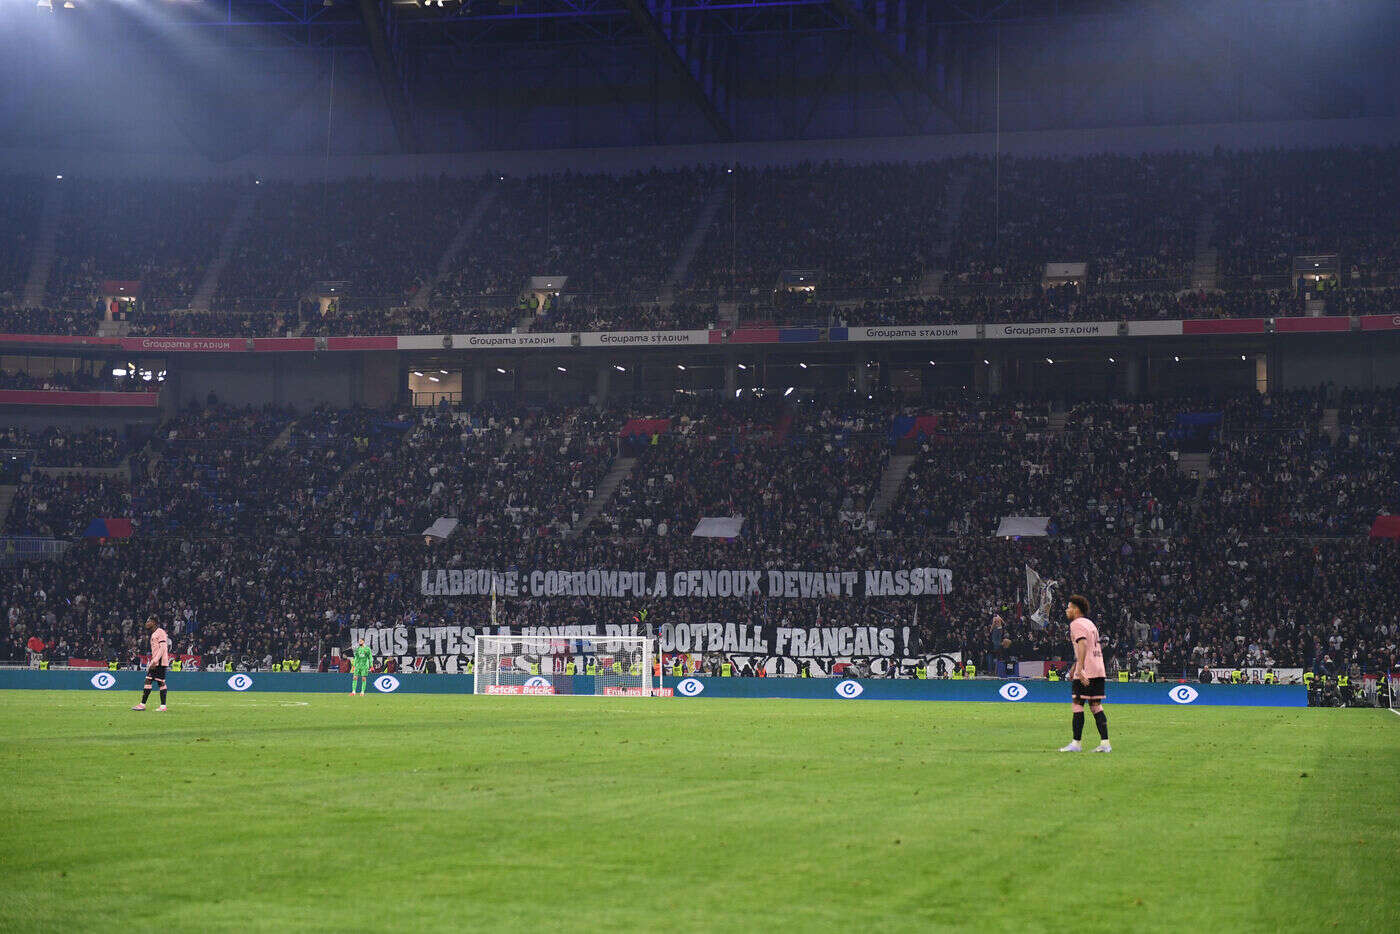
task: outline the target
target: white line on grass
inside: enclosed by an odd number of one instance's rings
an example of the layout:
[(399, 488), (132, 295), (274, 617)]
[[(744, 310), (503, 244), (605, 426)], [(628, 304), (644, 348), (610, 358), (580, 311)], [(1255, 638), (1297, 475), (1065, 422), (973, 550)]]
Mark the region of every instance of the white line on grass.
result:
[[(240, 703), (236, 702), (215, 703), (193, 702), (181, 702), (178, 707), (193, 707), (204, 708), (217, 707), (221, 708), (234, 707), (244, 707), (273, 706), (269, 702), (245, 701)], [(303, 701), (299, 702), (277, 702), (276, 706), (284, 707), (309, 706), (309, 702)]]
[[(242, 698), (244, 699), (216, 702), (185, 701), (181, 698), (171, 705), (172, 710), (179, 708), (190, 708), (273, 707), (305, 707), (311, 704), (306, 701), (280, 702)], [(92, 706), (91, 701), (103, 698), (113, 700), (115, 695), (109, 694), (100, 695), (95, 692), (63, 692), (72, 695), (50, 699), (48, 706), (70, 706), (88, 708)], [(111, 706), (115, 709), (125, 705), (126, 700), (119, 700)], [(26, 692), (6, 692), (11, 698)]]

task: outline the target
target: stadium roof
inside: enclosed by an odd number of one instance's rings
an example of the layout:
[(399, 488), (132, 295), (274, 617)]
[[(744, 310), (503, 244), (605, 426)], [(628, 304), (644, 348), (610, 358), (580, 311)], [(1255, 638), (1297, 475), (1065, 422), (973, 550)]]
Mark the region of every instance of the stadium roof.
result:
[[(103, 50), (150, 52), (215, 102), (200, 118), (270, 126), (285, 114), (264, 97), (315, 98), (323, 113), (355, 107), (357, 124), (386, 123), (384, 135), (338, 136), (341, 151), (432, 152), (916, 135), (956, 132), (1392, 115), (1396, 106), (1396, 4), (1344, 9), (1322, 0), (1250, 0), (1209, 4), (1196, 0), (439, 0), (46, 0), (0, 0), (5, 8), (28, 9), (0, 39), (14, 42), (29, 81), (41, 85), (45, 66), (71, 69), (86, 40)], [(25, 145), (22, 119), (0, 145)], [(48, 40), (61, 45), (51, 60), (36, 62)], [(293, 147), (315, 150), (309, 133)], [(244, 151), (269, 142), (239, 139)], [(220, 90), (239, 98), (234, 104), (217, 100)]]

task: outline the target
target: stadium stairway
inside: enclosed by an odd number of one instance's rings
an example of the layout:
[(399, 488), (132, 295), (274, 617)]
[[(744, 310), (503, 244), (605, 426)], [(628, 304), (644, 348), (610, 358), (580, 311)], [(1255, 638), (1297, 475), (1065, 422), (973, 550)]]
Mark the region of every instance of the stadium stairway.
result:
[(633, 457), (618, 456), (613, 462), (609, 471), (600, 482), (577, 525), (567, 533), (567, 538), (577, 537), (598, 517), (611, 501), (618, 488), (631, 474), (637, 462), (637, 458)]
[(1213, 290), (1217, 288), (1219, 275), (1218, 253), (1212, 244), (1216, 223), (1215, 206), (1219, 201), (1224, 178), (1223, 171), (1218, 167), (1213, 167), (1205, 177), (1206, 189), (1214, 196), (1205, 198), (1205, 207), (1198, 219), (1196, 231), (1191, 278), (1191, 288), (1197, 290)]
[(917, 295), (924, 298), (935, 297), (940, 294), (954, 237), (959, 224), (970, 182), (967, 172), (959, 172), (950, 178), (945, 196), (944, 210), (939, 222), (938, 237), (925, 263), (925, 268), (917, 287)]
[(867, 512), (867, 522), (870, 528), (876, 528), (879, 520), (894, 502), (903, 483), (915, 462), (917, 455), (907, 454), (898, 454), (891, 457), (881, 477), (877, 493)]
[(191, 311), (208, 312), (220, 278), (231, 259), (233, 251), (249, 221), (254, 207), (256, 187), (250, 187), (242, 194), (224, 230), (216, 253), (190, 302)]
[(1066, 427), (1067, 415), (1066, 411), (1061, 410), (1054, 411), (1047, 417), (1047, 430), (1052, 433), (1057, 434), (1063, 433)]
[(448, 244), (438, 262), (432, 278), (414, 294), (411, 304), (416, 310), (426, 310), (434, 292), (444, 277), (448, 275), (468, 240), (474, 233), (484, 215), (498, 195), (498, 188), (487, 188), (462, 223), (453, 238)]
[(939, 225), (938, 238), (932, 252), (932, 257), (945, 265), (950, 254), (954, 237), (961, 220), (961, 215), (970, 183), (969, 175), (965, 172), (959, 172), (950, 178), (945, 196), (945, 208)]
[(18, 488), (17, 485), (0, 485), (0, 528), (3, 528), (5, 524)]
[(1218, 282), (1218, 253), (1210, 244), (1214, 231), (1215, 223), (1213, 211), (1208, 209), (1198, 222), (1196, 234), (1196, 243), (1191, 276), (1191, 287), (1196, 290), (1215, 290)]
[(690, 266), (704, 241), (720, 209), (728, 198), (731, 188), (730, 176), (725, 175), (718, 181), (698, 214), (695, 224), (682, 246), (662, 287), (661, 298), (663, 303), (670, 303), (687, 278)]
[(35, 248), (20, 305), (26, 308), (37, 308), (43, 305), (48, 283), (56, 252), (56, 241), (64, 206), (64, 189), (62, 183), (56, 182), (49, 185), (45, 196)]

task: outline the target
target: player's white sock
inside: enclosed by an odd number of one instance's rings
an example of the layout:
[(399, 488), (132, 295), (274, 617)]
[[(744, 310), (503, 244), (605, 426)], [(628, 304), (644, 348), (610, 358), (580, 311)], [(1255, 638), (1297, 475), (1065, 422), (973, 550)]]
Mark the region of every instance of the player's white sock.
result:
[(1112, 751), (1110, 744), (1107, 740), (1103, 740), (1093, 751), (1094, 752), (1107, 753)]
[(1080, 741), (1074, 740), (1067, 745), (1060, 748), (1059, 752), (1077, 752), (1082, 751), (1082, 747)]

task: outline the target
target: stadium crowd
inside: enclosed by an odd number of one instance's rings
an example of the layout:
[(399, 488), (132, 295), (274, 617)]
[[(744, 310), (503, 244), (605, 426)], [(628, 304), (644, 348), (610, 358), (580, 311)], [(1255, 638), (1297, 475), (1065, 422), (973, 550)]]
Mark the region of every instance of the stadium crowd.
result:
[(1157, 288), (1178, 288), (1184, 285), (1192, 260), (1194, 229), (1205, 200), (1201, 185), (1205, 160), (1187, 154), (1131, 157), (1108, 155), (1070, 159), (1010, 158), (977, 161), (969, 173), (970, 182), (947, 266), (950, 280), (957, 283), (1038, 282), (1048, 262), (1087, 262), (1098, 282), (1155, 282)]
[(1344, 282), (1355, 285), (1380, 284), (1392, 277), (1400, 260), (1400, 234), (1393, 220), (1400, 203), (1400, 150), (1393, 146), (1217, 154), (1215, 160), (1224, 179), (1215, 200), (1218, 205), (1214, 244), (1219, 248), (1223, 274), (1243, 278), (1289, 274), (1295, 255), (1337, 254), (1342, 264)]
[[(41, 308), (21, 307), (46, 189), (31, 179), (0, 177), (0, 205), (9, 221), (0, 241), (0, 332), (94, 334), (104, 281), (141, 282), (135, 312), (121, 312), (133, 334), (183, 336), (278, 336), (303, 328), (316, 335), (502, 332), (521, 323), (548, 330), (695, 327), (718, 297), (756, 305), (760, 317), (776, 315), (774, 290), (784, 272), (810, 274), (820, 299), (843, 302), (833, 316), (858, 324), (1237, 317), (1303, 313), (1289, 276), (1295, 255), (1338, 253), (1340, 281), (1323, 293), (1330, 314), (1389, 313), (1396, 303), (1396, 279), (1400, 242), (1393, 220), (1400, 205), (1397, 149), (1337, 148), (1323, 150), (1045, 159), (970, 157), (912, 164), (807, 164), (780, 168), (714, 167), (632, 173), (316, 182), (63, 180), (56, 253)], [(538, 316), (518, 303), (529, 276), (566, 276), (575, 303)], [(1198, 227), (1211, 216), (1224, 291), (1190, 290)], [(212, 298), (216, 314), (183, 314), (230, 229), (236, 233)], [(1081, 290), (1041, 290), (1046, 263), (1087, 263)], [(716, 209), (681, 283), (668, 283), (707, 204)], [(307, 303), (333, 294), (344, 299), (345, 313), (308, 312)], [(440, 279), (436, 265), (471, 217), (473, 225)], [(939, 297), (914, 299), (932, 281), (942, 289)], [(657, 301), (671, 284), (682, 304)]]
[(644, 529), (660, 536), (687, 535), (704, 516), (744, 516), (745, 532), (767, 540), (806, 541), (814, 550), (820, 544), (834, 557), (849, 540), (848, 526), (864, 524), (864, 514), (883, 464), (885, 444), (874, 432), (856, 434), (830, 409), (811, 414), (811, 422), (798, 425), (792, 413), (763, 401), (752, 407), (740, 406), (696, 416), (682, 415), (673, 428), (636, 447), (640, 467), (618, 491), (602, 518), (614, 530)]
[(1022, 294), (978, 294), (867, 302), (829, 308), (830, 321), (853, 326), (879, 326), (925, 324), (986, 324), (1003, 323), (1147, 320), (1296, 316), (1304, 313), (1304, 299), (1278, 290), (1239, 291), (1202, 291), (1084, 294), (1076, 285), (1061, 285), (1044, 288), (1032, 287)]
[[(1172, 671), (1249, 664), (1369, 671), (1394, 653), (1400, 586), (1396, 541), (1365, 538), (1374, 515), (1400, 512), (1400, 479), (1394, 454), (1394, 393), (1341, 395), (1338, 438), (1320, 431), (1323, 395), (1298, 392), (1261, 402), (1257, 397), (1084, 404), (1064, 412), (1064, 430), (1052, 430), (1046, 402), (952, 396), (924, 404), (850, 398), (789, 405), (776, 397), (721, 402), (688, 395), (672, 405), (632, 404), (612, 409), (491, 404), (410, 411), (233, 409), (219, 404), (182, 412), (144, 442), (100, 433), (7, 430), (8, 445), (81, 466), (111, 466), (129, 456), (130, 474), (55, 476), (36, 469), (21, 473), (6, 532), (78, 540), (61, 560), (21, 563), (0, 573), (6, 620), (0, 655), (19, 661), (32, 635), (50, 645), (52, 657), (129, 658), (139, 645), (139, 622), (150, 611), (171, 621), (180, 651), (253, 666), (284, 657), (316, 658), (344, 644), (349, 625), (487, 625), (487, 601), (420, 594), (417, 577), (429, 568), (950, 568), (953, 590), (940, 596), (795, 600), (765, 597), (636, 601), (571, 596), (506, 600), (501, 623), (528, 626), (619, 622), (645, 607), (651, 625), (726, 619), (758, 625), (894, 625), (911, 627), (919, 652), (962, 651), (986, 667), (1016, 659), (1064, 658), (1063, 632), (1031, 621), (1024, 591), (1026, 565), (1059, 582), (1061, 596), (1079, 588), (1093, 594), (1109, 652), (1122, 665)], [(637, 459), (615, 498), (586, 528), (579, 527), (593, 493), (620, 453)], [(890, 456), (913, 454), (914, 466), (884, 516), (868, 515)], [(992, 537), (1000, 517), (1023, 514), (1050, 516), (1050, 536), (1013, 540)], [(744, 516), (737, 539), (702, 539), (690, 535), (700, 517)], [(1212, 457), (1207, 477), (1184, 477), (1173, 453), (1202, 442)], [(80, 540), (92, 518), (130, 518), (130, 539)], [(460, 523), (445, 540), (422, 534), (444, 516)], [(644, 430), (623, 435), (631, 419), (646, 419)]]
[(482, 333), (509, 333), (518, 326), (522, 316), (519, 311), (504, 305), (492, 306), (482, 302), (459, 304), (435, 301), (425, 310), (410, 306), (385, 309), (341, 310), (314, 315), (307, 319), (300, 336), (353, 336)]
[(136, 432), (121, 432), (100, 428), (72, 428), (48, 427), (36, 432), (25, 428), (8, 427), (0, 431), (0, 449), (33, 455), (26, 459), (39, 466), (58, 467), (86, 467), (103, 468), (114, 467), (135, 451), (139, 442)]
[(295, 307), (297, 300), (320, 283), (332, 283), (339, 294), (378, 297), (388, 306), (399, 304), (428, 280), (442, 252), (476, 199), (481, 180), (439, 178), (404, 180), (362, 178), (330, 183), (265, 182), (256, 186), (251, 218), (219, 281), (213, 305), (218, 310), (257, 312)]
[(738, 168), (727, 174), (728, 201), (718, 213), (692, 267), (692, 286), (703, 294), (725, 293), (735, 299), (772, 291), (784, 271), (821, 271), (822, 287), (838, 291), (872, 291), (879, 295), (915, 287), (938, 247), (939, 224), (951, 176), (965, 170), (965, 160), (938, 163), (854, 165), (827, 163), (763, 169)]
[(11, 372), (0, 370), (0, 389), (13, 390), (108, 392), (151, 392), (153, 380), (143, 380), (139, 374), (125, 373), (119, 376), (111, 373), (100, 373), (77, 370), (37, 375), (21, 371)]
[(43, 203), (43, 188), (39, 179), (31, 176), (0, 175), (0, 217), (5, 218), (5, 223), (0, 225), (0, 309), (19, 306), (28, 274)]
[(579, 301), (562, 303), (548, 312), (537, 316), (531, 324), (531, 331), (550, 332), (575, 332), (633, 330), (655, 331), (666, 330), (697, 330), (713, 327), (720, 321), (718, 306), (711, 304), (692, 304), (677, 302), (664, 305), (659, 303), (635, 305), (596, 304)]
[(213, 260), (223, 230), (232, 215), (242, 182), (204, 181), (97, 179), (68, 178), (61, 181), (63, 210), (48, 287), (48, 300), (59, 309), (92, 307), (104, 281), (140, 282), (142, 305), (154, 312), (187, 307), (203, 274)]
[(95, 333), (99, 318), (93, 311), (66, 311), (49, 308), (37, 308), (19, 307), (16, 299), (16, 305), (0, 309), (0, 333), (11, 334), (78, 335), (91, 335)]
[(143, 309), (128, 323), (127, 336), (194, 337), (276, 337), (286, 336), (288, 329), (296, 326), (286, 314), (269, 312), (194, 313), (190, 312), (155, 312)]

